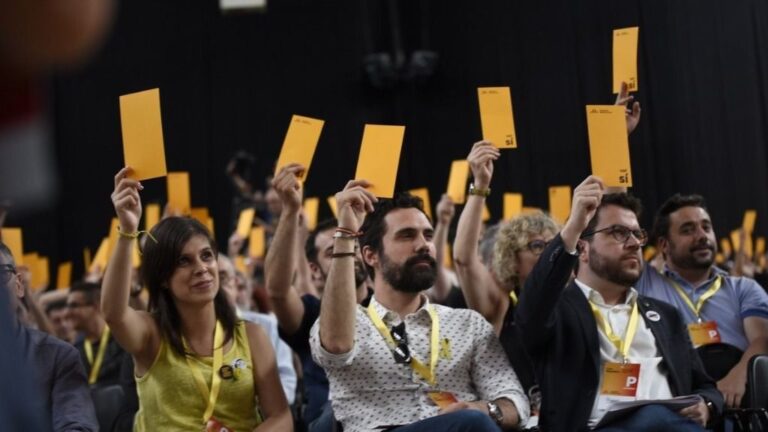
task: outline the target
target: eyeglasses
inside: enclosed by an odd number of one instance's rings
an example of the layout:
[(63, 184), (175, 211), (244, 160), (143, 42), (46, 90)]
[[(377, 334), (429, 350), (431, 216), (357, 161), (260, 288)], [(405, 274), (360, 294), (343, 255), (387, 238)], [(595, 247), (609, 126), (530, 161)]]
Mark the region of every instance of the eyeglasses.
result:
[(541, 255), (550, 242), (542, 240), (533, 240), (527, 243), (526, 248), (532, 252), (533, 254), (537, 255)]
[(396, 345), (393, 351), (395, 362), (399, 364), (410, 364), (412, 359), (408, 345), (407, 336), (405, 329), (405, 323), (401, 322), (400, 324), (391, 328), (390, 333)]
[(612, 235), (614, 239), (621, 243), (625, 243), (630, 239), (630, 235), (635, 237), (641, 246), (645, 245), (648, 239), (647, 232), (643, 229), (636, 229), (634, 230), (621, 225), (614, 225), (598, 230), (593, 231), (588, 233), (582, 234), (581, 238), (585, 238), (593, 236), (598, 233), (603, 232)]
[(9, 264), (0, 265), (0, 280), (4, 285), (10, 282), (12, 278), (16, 273), (16, 269), (13, 265)]

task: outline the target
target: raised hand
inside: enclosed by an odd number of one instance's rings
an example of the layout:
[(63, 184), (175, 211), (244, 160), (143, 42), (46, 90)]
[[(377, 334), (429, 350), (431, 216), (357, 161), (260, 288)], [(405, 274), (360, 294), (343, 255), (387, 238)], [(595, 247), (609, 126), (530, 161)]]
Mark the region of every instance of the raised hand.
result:
[[(640, 120), (641, 110), (640, 103), (636, 101), (633, 103), (634, 96), (629, 95), (627, 83), (622, 82), (621, 89), (615, 101), (615, 105), (623, 105), (625, 108), (625, 113), (628, 135), (632, 133), (636, 128)], [(629, 104), (633, 102), (630, 110)]]
[(576, 242), (591, 220), (594, 216), (601, 202), (605, 187), (601, 179), (591, 175), (575, 188), (573, 195), (571, 212), (567, 222), (561, 233), (564, 243), (569, 246), (569, 250), (575, 249)]
[(279, 171), (272, 181), (272, 185), (278, 194), (283, 204), (283, 208), (291, 212), (296, 212), (301, 208), (302, 200), (302, 189), (298, 177), (305, 172), (306, 168), (299, 164), (294, 163), (285, 166)]
[(372, 184), (366, 180), (350, 180), (343, 190), (335, 195), (338, 208), (338, 218), (339, 226), (346, 229), (354, 231), (358, 231), (364, 220), (366, 214), (374, 210), (374, 204), (378, 201), (376, 197), (366, 189)]
[(474, 180), (472, 181), (477, 189), (487, 189), (490, 185), (491, 180), (493, 173), (493, 163), (500, 155), (499, 150), (488, 141), (479, 141), (474, 144), (467, 158), (471, 168)]
[(131, 167), (124, 167), (114, 177), (115, 188), (111, 196), (112, 202), (118, 218), (121, 231), (128, 233), (133, 233), (137, 231), (142, 212), (142, 208), (139, 193), (143, 188), (140, 182), (126, 177), (131, 170)]
[(450, 225), (455, 213), (455, 206), (452, 200), (447, 194), (443, 194), (441, 198), (436, 207), (437, 219), (440, 224), (446, 225)]

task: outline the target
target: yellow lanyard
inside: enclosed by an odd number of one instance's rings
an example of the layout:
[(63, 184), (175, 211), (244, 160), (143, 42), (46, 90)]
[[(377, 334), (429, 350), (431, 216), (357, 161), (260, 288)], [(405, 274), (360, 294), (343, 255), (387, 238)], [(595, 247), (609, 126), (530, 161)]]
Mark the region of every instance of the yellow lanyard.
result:
[[(410, 364), (413, 370), (426, 380), (430, 385), (435, 386), (436, 382), (435, 370), (438, 361), (439, 349), (439, 318), (434, 308), (431, 304), (426, 306), (431, 320), (430, 349), (430, 363), (428, 367), (418, 360), (412, 354)], [(393, 349), (397, 346), (386, 326), (371, 302), (367, 309), (368, 314), (375, 327)]]
[(609, 321), (604, 319), (597, 306), (590, 300), (589, 303), (598, 324), (603, 330), (605, 334), (614, 345), (622, 356), (625, 363), (627, 362), (629, 349), (636, 333), (638, 327), (639, 315), (638, 309), (636, 301), (634, 302), (628, 324), (626, 330), (625, 336), (623, 340), (618, 337), (613, 331)]
[(84, 348), (88, 362), (91, 367), (88, 381), (89, 385), (96, 383), (102, 365), (110, 334), (110, 330), (106, 325), (102, 331), (98, 353), (94, 363), (92, 343), (86, 338), (84, 341)]
[(510, 291), (509, 294), (509, 296), (513, 306), (516, 306), (518, 302), (518, 298), (515, 292), (514, 291)]
[[(214, 335), (213, 354), (213, 363), (211, 373), (211, 389), (209, 390), (201, 371), (188, 355), (184, 356), (188, 365), (192, 372), (193, 377), (200, 393), (204, 401), (207, 401), (207, 406), (203, 416), (203, 424), (207, 424), (208, 421), (212, 416), (221, 385), (221, 377), (218, 370), (222, 367), (223, 361), (223, 345), (224, 333), (221, 323), (217, 321)], [(183, 339), (185, 350), (190, 351), (186, 342), (187, 341)]]
[(704, 304), (710, 298), (714, 296), (721, 287), (722, 283), (722, 276), (718, 275), (709, 288), (699, 299), (695, 306), (686, 293), (675, 281), (668, 277), (669, 281), (686, 304), (693, 312), (696, 316), (699, 322), (701, 322), (700, 314)]

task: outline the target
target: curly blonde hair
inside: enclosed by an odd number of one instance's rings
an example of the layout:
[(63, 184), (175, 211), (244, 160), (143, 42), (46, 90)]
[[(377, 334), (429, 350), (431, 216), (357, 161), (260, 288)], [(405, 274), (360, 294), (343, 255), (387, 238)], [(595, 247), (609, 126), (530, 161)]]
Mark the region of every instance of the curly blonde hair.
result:
[(559, 230), (559, 226), (551, 217), (540, 212), (518, 216), (503, 224), (497, 233), (493, 256), (493, 270), (499, 281), (516, 289), (520, 284), (517, 268), (516, 254), (527, 247), (530, 237), (548, 231), (556, 234)]

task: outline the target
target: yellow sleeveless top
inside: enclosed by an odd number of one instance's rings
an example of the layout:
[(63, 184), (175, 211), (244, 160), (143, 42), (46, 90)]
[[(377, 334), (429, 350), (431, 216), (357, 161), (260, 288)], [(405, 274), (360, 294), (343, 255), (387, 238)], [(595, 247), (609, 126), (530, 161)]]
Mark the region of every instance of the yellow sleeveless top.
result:
[[(135, 418), (134, 432), (165, 431), (200, 431), (204, 429), (202, 418), (208, 402), (204, 401), (185, 358), (177, 353), (161, 338), (158, 354), (148, 371), (141, 377), (136, 377), (139, 408)], [(223, 355), (224, 369), (228, 365), (232, 368), (226, 370), (222, 377), (220, 390), (212, 416), (235, 432), (251, 431), (261, 423), (254, 387), (253, 365), (244, 321), (239, 321), (235, 328), (234, 341), (228, 352)], [(191, 356), (192, 360), (201, 371), (210, 390), (213, 357)], [(235, 374), (225, 372), (238, 370)]]

